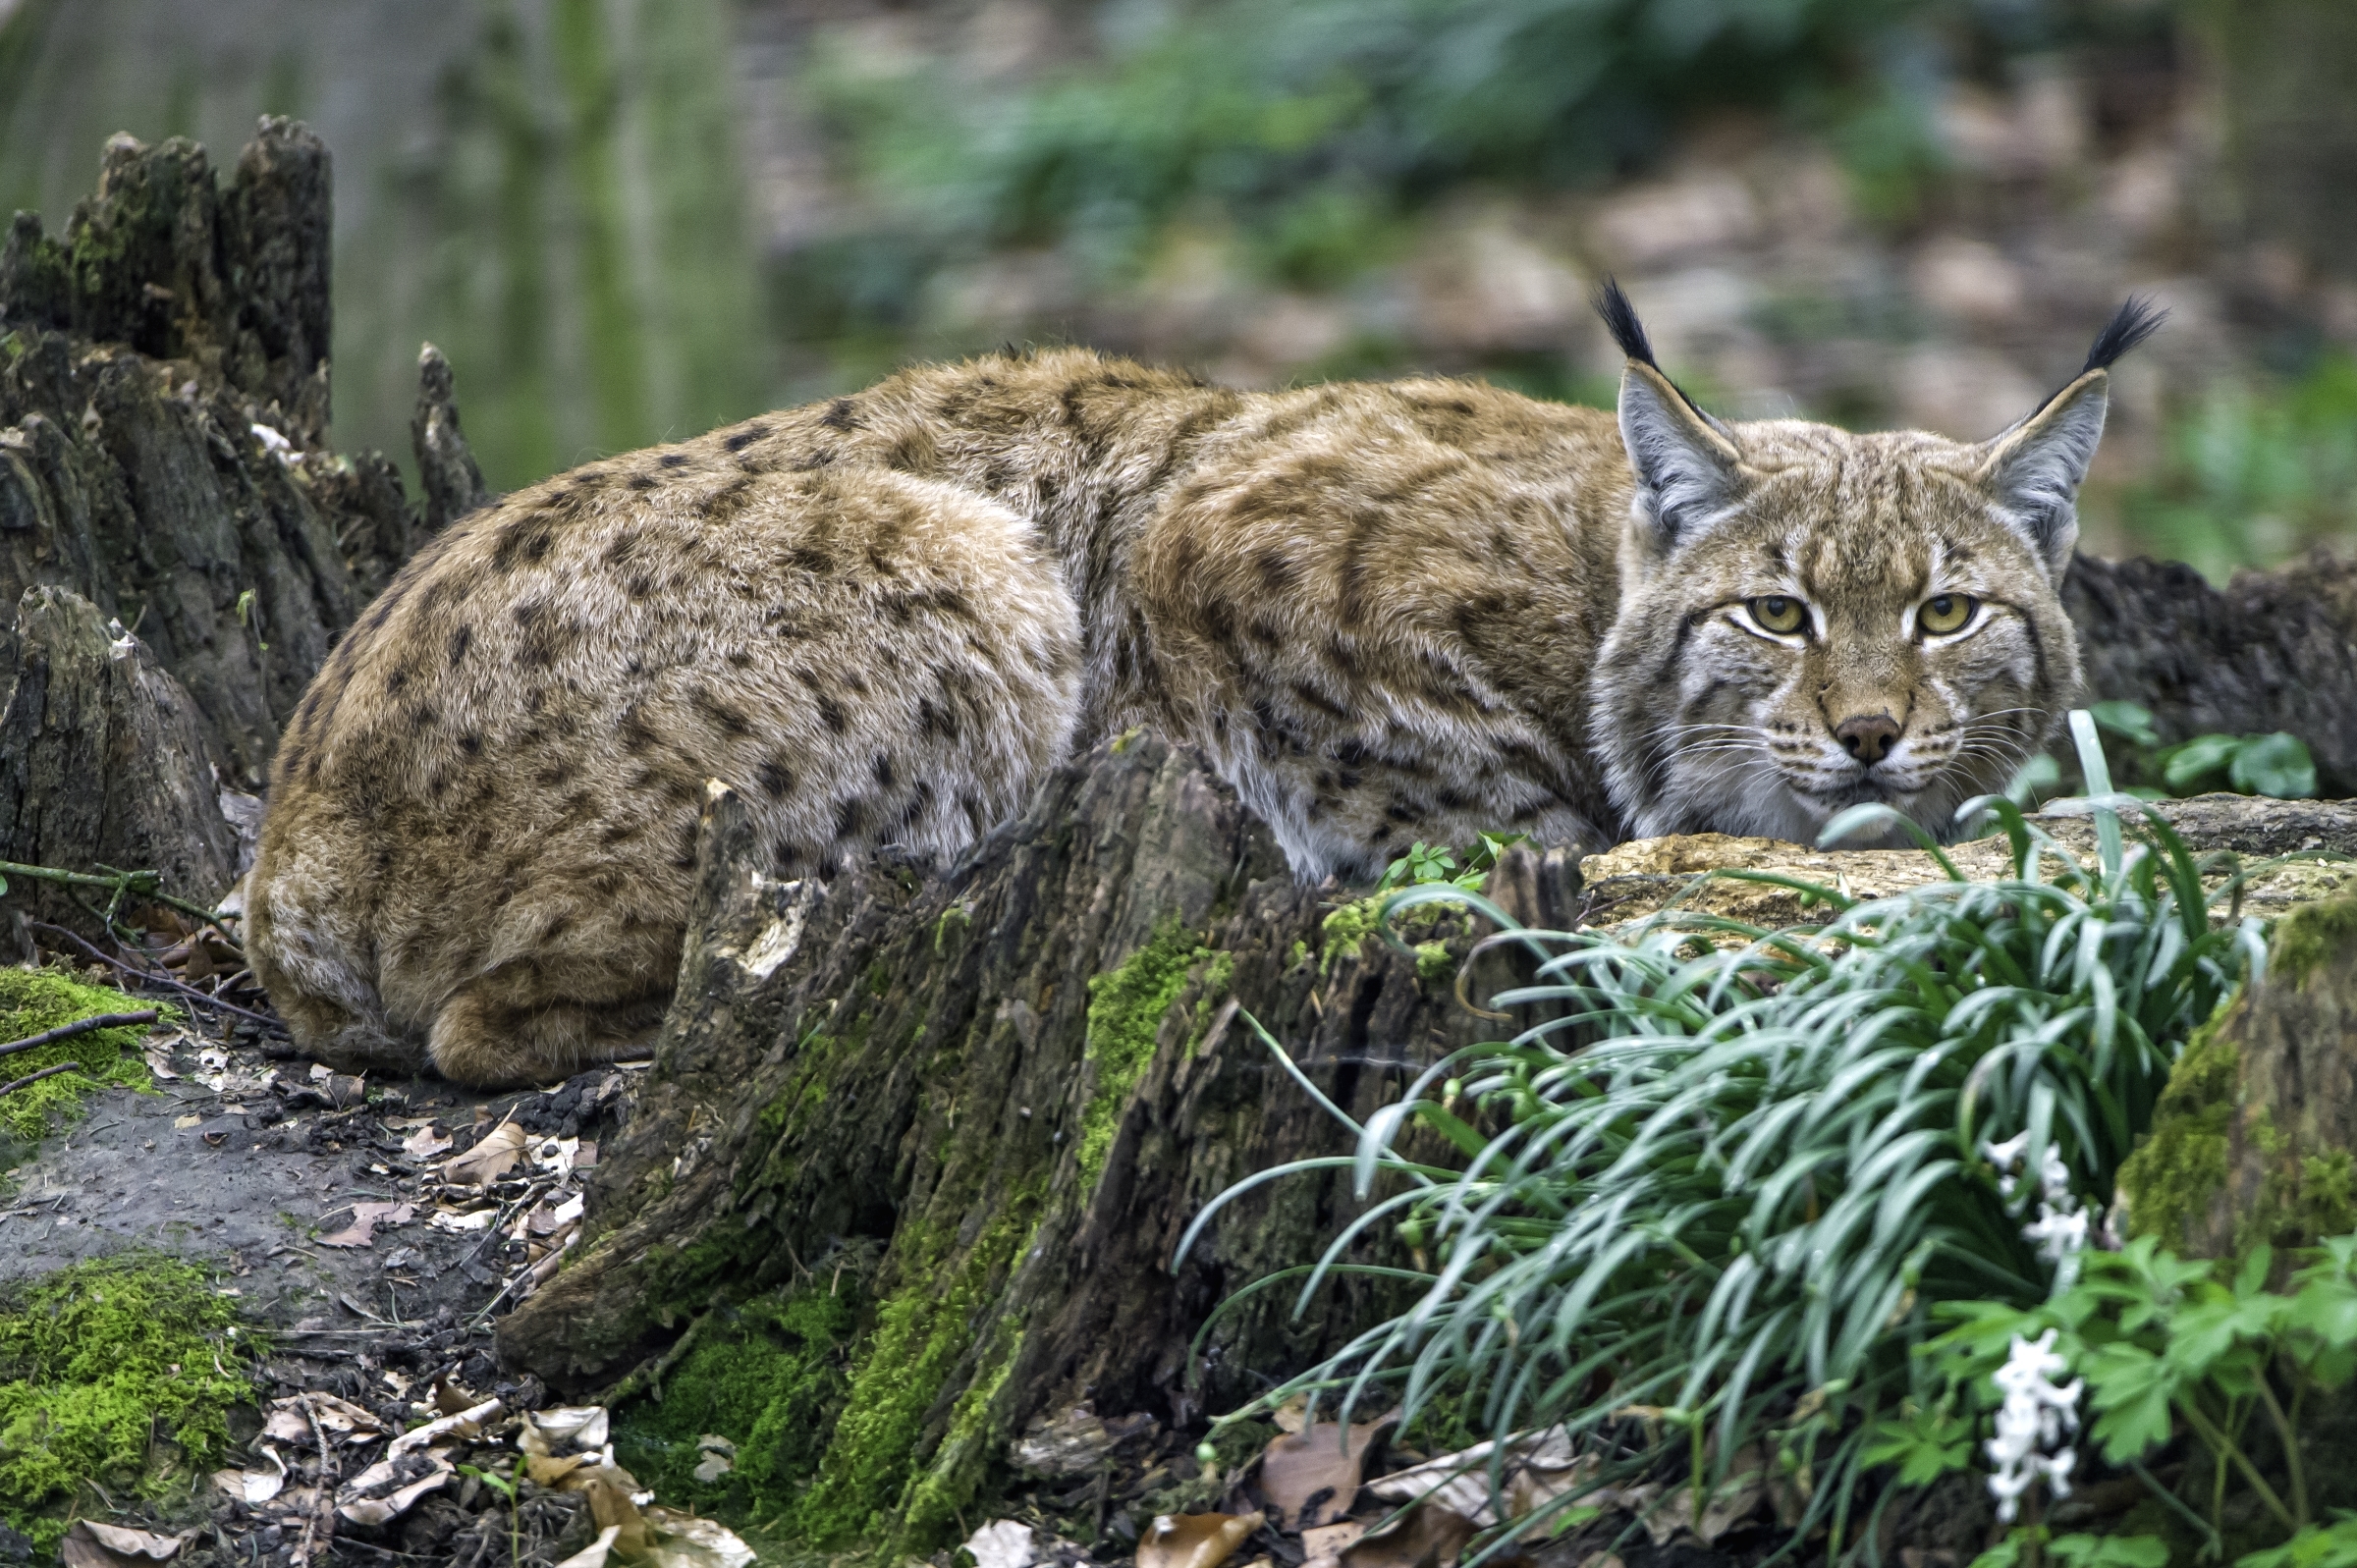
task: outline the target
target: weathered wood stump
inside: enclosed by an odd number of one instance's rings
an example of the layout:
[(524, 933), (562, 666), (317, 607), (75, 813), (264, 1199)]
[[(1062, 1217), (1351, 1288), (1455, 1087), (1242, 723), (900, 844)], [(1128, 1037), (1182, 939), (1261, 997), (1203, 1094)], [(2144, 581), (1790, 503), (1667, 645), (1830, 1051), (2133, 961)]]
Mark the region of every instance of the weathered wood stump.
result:
[[(151, 147), (118, 136), (105, 147), (98, 189), (54, 240), (31, 213), (18, 213), (0, 248), (0, 619), (27, 618), (0, 634), (0, 706), (10, 701), (0, 761), (0, 857), (86, 873), (94, 861), (164, 872), (167, 889), (192, 900), (218, 897), (239, 869), (218, 791), (259, 789), (280, 728), (336, 639), (430, 529), (411, 510), (395, 466), (378, 453), (346, 458), (329, 451), (329, 186), (327, 149), (300, 124), (270, 118), (220, 186), (202, 149), (182, 139)], [(448, 367), (433, 353), (422, 364), (418, 439), (439, 516), (484, 499), (457, 422)], [(72, 902), (20, 877), (8, 894), (11, 905), (92, 930)]]
[[(1363, 904), (1333, 912), (1290, 878), (1269, 835), (1189, 755), (1142, 737), (1063, 772), (1029, 813), (946, 877), (930, 881), (879, 863), (820, 891), (764, 877), (735, 798), (721, 792), (707, 810), (683, 981), (641, 1108), (596, 1180), (594, 1233), (580, 1259), (500, 1325), (502, 1357), (571, 1389), (610, 1381), (708, 1309), (850, 1273), (870, 1307), (810, 1464), (802, 1522), (815, 1537), (936, 1544), (1027, 1419), (1080, 1400), (1183, 1424), (1250, 1396), (1272, 1373), (1299, 1366), (1369, 1306), (1377, 1286), (1346, 1277), (1296, 1323), (1289, 1291), (1260, 1293), (1188, 1348), (1215, 1304), (1240, 1285), (1312, 1257), (1357, 1212), (1345, 1171), (1324, 1169), (1261, 1188), (1223, 1211), (1174, 1272), (1174, 1245), (1204, 1205), (1234, 1181), (1288, 1161), (1347, 1153), (1349, 1133), (1291, 1079), (1243, 1015), (1260, 1019), (1335, 1105), (1362, 1118), (1440, 1054), (1492, 1028), (1453, 999), (1462, 917), (1443, 916), (1403, 954), (1370, 934)], [(1527, 854), (1499, 892), (1537, 920), (1567, 920), (1568, 862)]]

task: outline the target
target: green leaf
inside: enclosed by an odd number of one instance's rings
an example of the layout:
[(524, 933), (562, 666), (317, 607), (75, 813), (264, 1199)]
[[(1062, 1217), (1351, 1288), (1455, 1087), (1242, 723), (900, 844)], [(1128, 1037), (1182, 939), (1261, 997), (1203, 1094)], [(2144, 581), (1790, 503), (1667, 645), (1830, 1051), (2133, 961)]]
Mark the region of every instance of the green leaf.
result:
[(2168, 1548), (2159, 1536), (2102, 1536), (2075, 1534), (2054, 1539), (2047, 1547), (2049, 1554), (2068, 1568), (2164, 1568), (2169, 1557)]
[(2236, 1568), (2357, 1568), (2357, 1521), (2344, 1513), (2342, 1518), (2329, 1526), (2308, 1526), (2279, 1546), (2250, 1553), (2237, 1559)]
[(2242, 742), (2233, 735), (2212, 733), (2197, 736), (2163, 753), (2163, 777), (2168, 787), (2179, 794), (2198, 793), (2204, 782), (2227, 769)]
[(2088, 710), (2098, 726), (2126, 739), (2134, 745), (2149, 749), (2159, 745), (2160, 739), (2152, 714), (2137, 704), (2122, 700), (2107, 700), (2090, 704)]
[(2302, 741), (2287, 732), (2280, 731), (2244, 741), (2233, 754), (2228, 777), (2238, 791), (2285, 799), (2311, 798), (2317, 793), (2317, 777), (2313, 760)]
[(2126, 1464), (2170, 1438), (2173, 1433), (2171, 1401), (2181, 1385), (2177, 1374), (2159, 1357), (2132, 1344), (2114, 1343), (2095, 1352), (2082, 1369), (2091, 1388), (2090, 1402), (2100, 1414), (2090, 1433), (2103, 1447), (2108, 1463)]
[(1997, 1544), (1973, 1559), (1967, 1568), (2019, 1568), (2026, 1546), (2046, 1541), (2048, 1533), (2045, 1526), (2016, 1526)]
[(1957, 1416), (1923, 1410), (1909, 1420), (1885, 1420), (1872, 1429), (1859, 1458), (1867, 1465), (1898, 1465), (1900, 1485), (1923, 1487), (1948, 1472), (1967, 1468), (1971, 1461), (1972, 1434), (1970, 1422)]

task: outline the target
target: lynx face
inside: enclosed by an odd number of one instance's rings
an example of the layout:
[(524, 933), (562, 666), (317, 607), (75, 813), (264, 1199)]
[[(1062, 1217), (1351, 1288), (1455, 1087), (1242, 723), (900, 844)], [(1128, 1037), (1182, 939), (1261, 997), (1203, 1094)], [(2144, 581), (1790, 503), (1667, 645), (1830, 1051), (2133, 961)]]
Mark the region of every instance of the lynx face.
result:
[(1962, 801), (2001, 789), (2016, 766), (2046, 742), (2080, 690), (2076, 638), (2056, 594), (2077, 534), (2073, 498), (2102, 432), (2109, 359), (2151, 326), (2124, 313), (2080, 377), (2014, 428), (1976, 446), (1916, 432), (1858, 435), (1796, 420), (1726, 425), (1701, 412), (1653, 366), (1635, 322), (1619, 420), (1638, 482), (1621, 550), (1621, 612), (1599, 653), (1594, 714), (1615, 804), (1636, 836), (1713, 829), (1810, 841), (1836, 813), (1862, 802), (1888, 803), (1937, 835), (1951, 836)]

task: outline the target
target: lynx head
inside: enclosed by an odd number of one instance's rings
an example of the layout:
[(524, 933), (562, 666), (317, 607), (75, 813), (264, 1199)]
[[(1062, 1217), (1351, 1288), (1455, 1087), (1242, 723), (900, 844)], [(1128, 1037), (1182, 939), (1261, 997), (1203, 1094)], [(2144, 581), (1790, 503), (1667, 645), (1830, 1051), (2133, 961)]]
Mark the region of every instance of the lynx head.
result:
[(1828, 819), (1853, 803), (1888, 802), (1938, 836), (1951, 833), (1960, 802), (2001, 788), (2017, 765), (2046, 741), (2080, 689), (2076, 636), (2056, 597), (2078, 532), (2074, 502), (2105, 424), (2109, 365), (2160, 325), (2161, 313), (2131, 298), (2099, 336), (2079, 375), (2015, 425), (1985, 442), (1967, 445), (1921, 432), (1855, 434), (1798, 419), (1727, 424), (1704, 412), (1661, 372), (1628, 299), (1609, 283), (1599, 306), (1627, 357), (1618, 420), (1636, 484), (1620, 551), (1621, 605), (1599, 657), (1594, 717), (1612, 792), (1628, 831), (1640, 836), (1710, 830), (1813, 841)]

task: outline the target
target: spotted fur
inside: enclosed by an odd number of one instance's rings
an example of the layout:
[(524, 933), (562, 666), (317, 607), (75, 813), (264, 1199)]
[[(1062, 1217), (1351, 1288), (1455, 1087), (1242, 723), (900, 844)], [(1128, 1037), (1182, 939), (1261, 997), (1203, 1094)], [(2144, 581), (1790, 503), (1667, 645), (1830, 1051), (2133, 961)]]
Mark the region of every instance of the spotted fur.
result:
[[(910, 370), (865, 392), (558, 475), (455, 524), (399, 573), (316, 677), (282, 738), (248, 908), (253, 961), (301, 1046), (336, 1063), (420, 1065), (477, 1084), (544, 1081), (645, 1044), (675, 982), (705, 780), (733, 785), (759, 822), (775, 876), (827, 878), (876, 845), (945, 860), (1016, 812), (1042, 776), (1083, 744), (1142, 722), (1199, 746), (1272, 827), (1302, 877), (1372, 873), (1415, 839), (1462, 841), (1483, 828), (1574, 844), (1690, 826), (1803, 836), (1849, 799), (1891, 798), (1933, 824), (2046, 735), (2078, 672), (2052, 585), (2068, 554), (2068, 498), (2101, 422), (2104, 370), (2095, 367), (2016, 430), (1979, 447), (1789, 423), (1720, 425), (1675, 392), (1645, 351), (1632, 359), (1618, 418), (1471, 384), (1421, 380), (1246, 395), (1074, 350)], [(1935, 648), (1906, 630), (1917, 602), (1944, 589), (1977, 596), (1986, 620)], [(1769, 592), (1802, 597), (1816, 619), (1797, 640), (1744, 629), (1742, 603)], [(1889, 761), (1862, 769), (1834, 732), (1870, 710), (1896, 724)]]

